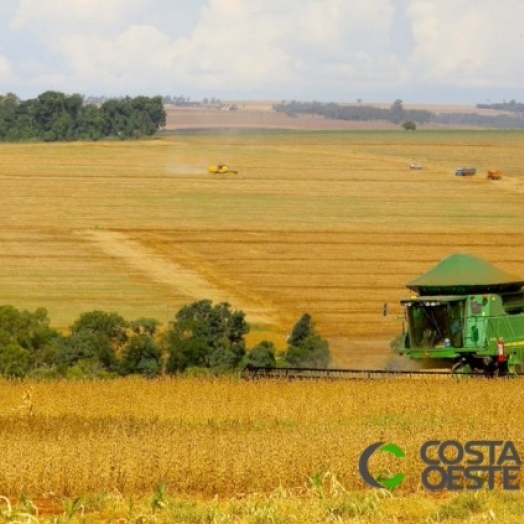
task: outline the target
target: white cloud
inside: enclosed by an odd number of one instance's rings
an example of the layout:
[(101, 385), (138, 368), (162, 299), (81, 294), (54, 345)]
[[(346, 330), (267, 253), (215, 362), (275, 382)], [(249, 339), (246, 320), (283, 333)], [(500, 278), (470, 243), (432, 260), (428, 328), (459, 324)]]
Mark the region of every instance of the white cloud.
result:
[(12, 64), (10, 60), (4, 56), (0, 55), (0, 83), (6, 83), (14, 81), (14, 75), (13, 68)]
[(135, 8), (147, 4), (146, 0), (19, 0), (17, 9), (11, 23), (12, 28), (42, 35), (46, 35), (63, 32), (84, 31), (97, 32), (121, 24), (129, 19), (133, 14)]
[(504, 0), (504, 10), (499, 0), (446, 0), (437, 2), (429, 0), (414, 0), (409, 10), (416, 42), (416, 50), (413, 56), (413, 65), (427, 80), (445, 84), (474, 87), (493, 86), (512, 83), (521, 79), (524, 72), (524, 64), (521, 59), (520, 50), (524, 41), (521, 25), (524, 20), (524, 4), (518, 0)]
[(247, 90), (259, 88), (262, 84), (272, 91), (287, 86), (289, 92), (313, 81), (320, 82), (325, 90), (326, 84), (324, 75), (336, 69), (338, 77), (348, 82), (356, 79), (354, 74), (357, 68), (348, 66), (354, 59), (355, 65), (370, 64), (365, 75), (383, 77), (373, 61), (392, 64), (392, 56), (379, 59), (378, 54), (388, 55), (387, 30), (392, 11), (388, 0), (356, 0), (350, 4), (341, 0), (288, 0), (285, 6), (274, 0), (212, 0), (204, 11), (198, 25), (188, 39), (177, 47), (177, 65), (184, 64), (178, 73), (193, 72), (187, 79), (200, 82), (204, 79), (211, 86), (216, 88), (227, 79), (228, 84)]
[[(126, 15), (130, 16), (146, 0), (78, 0), (74, 3), (67, 0), (21, 0), (12, 25), (17, 29), (37, 33), (46, 43), (54, 54), (66, 58), (71, 69), (83, 80), (96, 72), (98, 81), (106, 82), (104, 88), (120, 87), (123, 81), (134, 79), (134, 86), (141, 85), (146, 81), (177, 84), (204, 89), (259, 89), (264, 85), (271, 89), (302, 83), (335, 69), (341, 79), (350, 72), (350, 81), (357, 68), (347, 67), (347, 62), (354, 58), (356, 67), (365, 63), (370, 65), (363, 76), (371, 77), (374, 70), (382, 78), (374, 65), (375, 53), (387, 52), (387, 29), (392, 10), (388, 0), (356, 0), (350, 3), (342, 0), (289, 0), (285, 6), (278, 0), (209, 0), (198, 23), (186, 38), (164, 33), (154, 27), (137, 23), (114, 32)], [(366, 51), (361, 50), (363, 40), (370, 42)], [(391, 57), (379, 61), (392, 64)]]
[[(2, 42), (9, 51), (0, 63), (0, 75), (15, 73), (39, 91), (50, 88), (94, 94), (114, 94), (157, 93), (228, 97), (275, 96), (280, 98), (337, 99), (371, 98), (374, 93), (389, 93), (387, 101), (404, 96), (401, 91), (418, 89), (423, 94), (433, 87), (472, 89), (495, 86), (519, 88), (522, 84), (524, 65), (519, 56), (524, 40), (520, 27), (524, 21), (524, 4), (517, 0), (496, 0), (193, 0), (190, 8), (187, 0), (9, 0), (13, 8)], [(9, 37), (17, 38), (17, 45), (9, 45)]]
[(172, 66), (174, 51), (170, 39), (154, 27), (133, 25), (113, 39), (103, 39), (88, 35), (64, 35), (56, 39), (53, 44), (54, 52), (61, 52), (67, 61), (80, 90), (84, 92), (90, 87), (90, 94), (103, 94), (107, 92), (125, 94), (135, 94), (139, 91), (152, 91), (159, 85), (158, 92), (161, 92), (160, 86), (165, 83), (164, 78)]

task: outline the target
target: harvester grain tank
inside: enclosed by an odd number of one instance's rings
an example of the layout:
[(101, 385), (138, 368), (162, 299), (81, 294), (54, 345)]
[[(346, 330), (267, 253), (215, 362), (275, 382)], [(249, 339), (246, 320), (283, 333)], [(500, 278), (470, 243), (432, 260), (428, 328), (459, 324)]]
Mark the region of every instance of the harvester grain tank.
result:
[(476, 370), (490, 375), (524, 371), (524, 278), (517, 277), (499, 269), (482, 259), (469, 255), (455, 254), (442, 261), (430, 271), (410, 282), (406, 286), (412, 293), (411, 297), (400, 302), (405, 309), (405, 320), (408, 328), (403, 330), (402, 342), (398, 352), (411, 359), (442, 364), (452, 370), (472, 372)]

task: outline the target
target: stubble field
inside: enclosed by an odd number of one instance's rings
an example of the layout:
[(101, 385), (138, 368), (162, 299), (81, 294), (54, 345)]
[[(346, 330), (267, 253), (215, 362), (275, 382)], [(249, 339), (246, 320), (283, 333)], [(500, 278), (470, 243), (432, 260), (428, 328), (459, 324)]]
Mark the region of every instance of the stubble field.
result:
[[(328, 132), (318, 133), (231, 134), (199, 136), (175, 136), (146, 142), (120, 143), (0, 145), (0, 248), (0, 294), (2, 302), (26, 309), (46, 307), (55, 327), (66, 329), (83, 312), (96, 309), (118, 312), (128, 319), (151, 315), (166, 324), (181, 306), (205, 298), (230, 302), (233, 308), (244, 310), (252, 327), (249, 343), (268, 337), (282, 348), (292, 326), (305, 311), (311, 314), (321, 335), (330, 340), (336, 367), (381, 367), (389, 357), (389, 342), (401, 330), (399, 299), (406, 295), (405, 284), (454, 252), (465, 252), (485, 258), (508, 272), (524, 275), (524, 216), (521, 209), (524, 190), (524, 134), (497, 132)], [(207, 173), (207, 164), (229, 162), (240, 174), (215, 176)], [(454, 170), (464, 164), (476, 166), (480, 174), (469, 178), (454, 177)], [(486, 181), (486, 169), (501, 169), (505, 175), (501, 182)], [(409, 171), (408, 164), (414, 160), (425, 165), (422, 171)], [(391, 316), (382, 317), (382, 304), (389, 303)]]

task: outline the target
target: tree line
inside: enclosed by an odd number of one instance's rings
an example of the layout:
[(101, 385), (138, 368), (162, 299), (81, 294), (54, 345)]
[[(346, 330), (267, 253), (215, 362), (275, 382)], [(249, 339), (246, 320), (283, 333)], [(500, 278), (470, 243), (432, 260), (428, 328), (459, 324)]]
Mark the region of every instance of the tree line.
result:
[(266, 367), (328, 367), (331, 360), (329, 344), (317, 334), (310, 314), (304, 314), (293, 328), (285, 350), (279, 352), (272, 341), (263, 341), (248, 350), (244, 336), (251, 330), (243, 312), (232, 310), (228, 303), (213, 304), (211, 300), (202, 300), (183, 307), (165, 329), (161, 329), (161, 324), (157, 319), (144, 317), (133, 321), (126, 321), (119, 313), (96, 310), (84, 313), (69, 327), (68, 334), (63, 334), (52, 328), (47, 309), (39, 308), (32, 312), (9, 305), (0, 306), (0, 376), (9, 377), (56, 378), (119, 377), (133, 374), (153, 377), (163, 374), (196, 373), (224, 373), (243, 369), (247, 366)]
[(388, 108), (381, 108), (363, 105), (343, 105), (335, 103), (307, 102), (300, 102), (294, 101), (275, 104), (272, 108), (278, 112), (284, 112), (291, 116), (295, 116), (299, 114), (311, 114), (323, 116), (334, 119), (358, 121), (371, 121), (375, 120), (391, 122), (397, 124), (407, 120), (413, 121), (420, 124), (429, 123), (434, 115), (430, 112), (425, 110), (406, 110), (403, 106), (402, 101), (398, 99)]
[(166, 115), (161, 96), (150, 97), (142, 96), (105, 100), (102, 104), (86, 103), (80, 94), (67, 95), (56, 91), (47, 91), (35, 98), (23, 101), (12, 92), (0, 97), (0, 141), (60, 141), (97, 140), (105, 138), (116, 138), (120, 139), (141, 138), (153, 135), (166, 124)]
[(491, 109), (512, 112), (517, 112), (524, 113), (524, 104), (517, 101), (513, 99), (508, 102), (505, 101), (500, 103), (488, 103), (484, 104), (480, 103), (476, 105), (477, 108), (484, 109)]
[[(398, 124), (409, 122), (420, 124), (432, 124), (505, 129), (524, 129), (524, 114), (520, 109), (521, 104), (511, 103), (497, 109), (511, 110), (514, 114), (486, 115), (474, 113), (442, 113), (436, 114), (426, 110), (405, 109), (401, 100), (399, 99), (394, 101), (389, 108), (380, 108), (361, 104), (353, 105), (343, 105), (334, 103), (308, 102), (299, 102), (295, 101), (278, 103), (273, 106), (274, 111), (285, 113), (292, 117), (302, 114), (312, 114), (334, 119), (354, 121), (383, 121)], [(485, 107), (480, 104), (476, 107)]]

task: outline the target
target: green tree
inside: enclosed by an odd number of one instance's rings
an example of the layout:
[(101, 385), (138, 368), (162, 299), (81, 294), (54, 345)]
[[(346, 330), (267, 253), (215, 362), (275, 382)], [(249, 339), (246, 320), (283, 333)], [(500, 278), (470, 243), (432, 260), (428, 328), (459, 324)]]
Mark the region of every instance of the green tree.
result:
[(201, 300), (181, 309), (165, 334), (163, 342), (169, 356), (167, 364), (167, 371), (171, 373), (184, 370), (188, 367), (199, 366), (219, 370), (231, 369), (238, 365), (245, 354), (245, 344), (244, 335), (249, 332), (249, 327), (245, 320), (245, 314), (241, 311), (231, 311), (229, 303), (212, 304), (211, 300)]
[(23, 370), (28, 371), (36, 366), (46, 363), (47, 352), (52, 343), (59, 335), (55, 330), (51, 329), (47, 311), (45, 308), (39, 308), (32, 312), (18, 309), (10, 305), (0, 306), (0, 351), (3, 355), (4, 364), (0, 364), (0, 373), (4, 372), (10, 374), (13, 367), (12, 359), (14, 359), (13, 355), (19, 355), (21, 364), (17, 369), (17, 374)]
[(416, 124), (414, 121), (408, 120), (409, 121), (405, 121), (401, 124), (402, 128), (408, 131), (411, 130), (416, 130), (417, 128)]
[(14, 342), (9, 342), (9, 343), (0, 345), (0, 372), (3, 376), (21, 378), (27, 375), (32, 368), (34, 363), (34, 359), (30, 352)]
[(35, 139), (47, 142), (84, 139), (97, 140), (105, 137), (114, 136), (121, 139), (136, 138), (152, 135), (166, 124), (166, 113), (160, 96), (152, 97), (139, 96), (134, 98), (129, 97), (107, 100), (99, 107), (93, 104), (84, 105), (84, 99), (80, 94), (74, 94), (69, 96), (57, 91), (46, 91), (33, 100), (21, 101), (12, 92), (0, 97), (0, 140), (20, 140)]
[(77, 138), (77, 127), (75, 119), (71, 115), (66, 112), (62, 112), (60, 115), (55, 118), (51, 124), (51, 130), (47, 132), (53, 132), (57, 140), (73, 140)]
[(36, 100), (36, 122), (40, 136), (43, 140), (50, 141), (58, 139), (61, 139), (53, 129), (53, 124), (65, 111), (65, 104), (66, 98), (64, 94), (56, 91), (46, 91), (38, 96)]
[(151, 377), (158, 375), (162, 370), (162, 354), (161, 349), (157, 343), (148, 335), (143, 334), (130, 338), (123, 351), (121, 365), (121, 372), (124, 374), (138, 373)]
[(144, 334), (148, 335), (152, 338), (157, 333), (160, 323), (157, 319), (149, 317), (142, 317), (138, 319), (129, 323), (129, 326), (136, 335)]
[(195, 367), (210, 368), (209, 360), (210, 346), (209, 342), (203, 337), (190, 336), (186, 338), (175, 328), (167, 333), (164, 339), (165, 346), (168, 352), (168, 359), (165, 370), (169, 373), (175, 373), (179, 371), (183, 371), (191, 367)]
[(19, 104), (16, 117), (16, 121), (10, 129), (6, 139), (11, 141), (35, 139), (38, 138), (39, 129), (37, 124), (38, 102), (35, 98), (31, 100), (24, 101)]
[(331, 362), (331, 356), (328, 342), (320, 337), (316, 331), (310, 314), (305, 313), (295, 325), (288, 340), (288, 347), (285, 356), (285, 362), (292, 367), (296, 367), (327, 368)]
[(0, 139), (4, 139), (9, 136), (11, 129), (16, 126), (20, 101), (13, 93), (9, 93), (4, 96), (0, 96)]
[(76, 365), (81, 361), (89, 361), (96, 365), (100, 363), (98, 356), (99, 352), (105, 355), (111, 351), (109, 340), (105, 336), (86, 330), (81, 330), (68, 336), (64, 336), (56, 340), (56, 348), (54, 362), (55, 364), (62, 365), (69, 367)]
[(288, 346), (301, 346), (307, 338), (315, 334), (315, 330), (313, 324), (312, 318), (310, 314), (306, 313), (302, 315), (302, 316), (293, 328), (290, 336), (288, 340)]
[(257, 367), (272, 368), (276, 367), (276, 356), (275, 358), (276, 349), (272, 341), (261, 341), (260, 343), (250, 350), (245, 361), (246, 366)]
[(65, 108), (68, 114), (75, 120), (77, 119), (82, 111), (84, 104), (83, 97), (79, 94), (74, 94), (65, 98)]
[(108, 370), (115, 370), (117, 366), (117, 356), (125, 345), (128, 339), (127, 331), (128, 323), (118, 314), (113, 312), (109, 313), (98, 310), (83, 313), (70, 328), (71, 336), (64, 339), (57, 359), (58, 363), (70, 365), (86, 360), (99, 365)]
[(316, 368), (323, 369), (329, 367), (331, 360), (331, 356), (328, 342), (317, 335), (313, 335), (306, 339), (301, 346), (289, 346), (285, 356), (285, 360), (291, 367), (312, 368)]
[(84, 330), (104, 336), (116, 347), (121, 347), (128, 339), (127, 333), (128, 323), (122, 316), (115, 312), (110, 313), (98, 310), (95, 310), (81, 314), (71, 327), (71, 333), (74, 334)]
[(398, 99), (396, 100), (395, 100), (390, 109), (391, 120), (392, 122), (400, 124), (404, 118), (405, 112), (402, 100)]
[(78, 138), (95, 141), (109, 135), (109, 125), (102, 112), (96, 105), (85, 105), (79, 112), (77, 118), (78, 134)]
[(129, 138), (135, 138), (152, 135), (161, 127), (165, 126), (166, 120), (166, 113), (160, 96), (154, 97), (139, 96), (135, 98), (127, 97), (118, 100), (114, 99), (108, 100), (103, 103), (101, 107), (101, 111), (108, 124), (108, 134), (122, 139)]
[(116, 371), (118, 368), (118, 363), (115, 351), (109, 339), (103, 334), (85, 330), (81, 330), (68, 336), (64, 336), (56, 340), (53, 353), (54, 357), (53, 363), (62, 375), (66, 375), (68, 370), (75, 366), (82, 370), (86, 375), (92, 375), (96, 374), (100, 371)]

